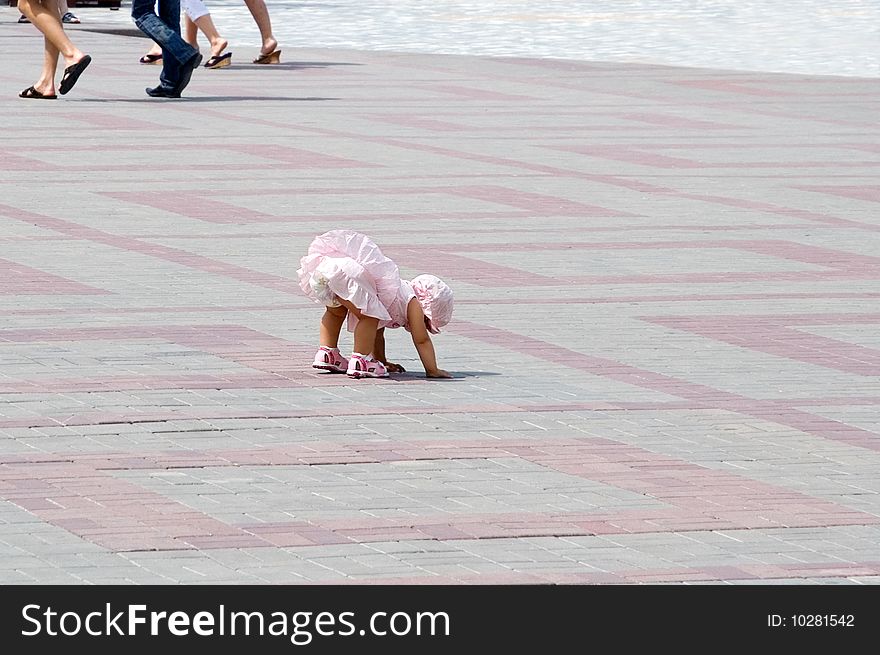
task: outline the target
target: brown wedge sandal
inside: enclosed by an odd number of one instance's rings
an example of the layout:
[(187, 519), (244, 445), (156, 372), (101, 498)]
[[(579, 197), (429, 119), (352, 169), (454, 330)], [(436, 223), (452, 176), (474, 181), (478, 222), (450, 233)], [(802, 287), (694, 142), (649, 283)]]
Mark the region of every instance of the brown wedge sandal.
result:
[(232, 59), (232, 52), (226, 52), (228, 53), (217, 55), (213, 55), (204, 65), (205, 68), (212, 69), (219, 69), (231, 65)]
[(254, 64), (276, 64), (280, 63), (280, 58), (281, 50), (276, 49), (273, 52), (265, 54), (261, 54), (255, 59), (253, 61)]

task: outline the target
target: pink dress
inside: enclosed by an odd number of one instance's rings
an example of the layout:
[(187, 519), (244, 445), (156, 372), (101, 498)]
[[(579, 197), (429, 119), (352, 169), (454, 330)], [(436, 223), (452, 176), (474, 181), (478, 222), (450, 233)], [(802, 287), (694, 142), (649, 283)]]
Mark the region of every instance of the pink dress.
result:
[[(297, 272), (302, 290), (317, 303), (330, 307), (339, 306), (339, 298), (349, 301), (364, 314), (379, 319), (379, 328), (407, 327), (407, 305), (415, 295), (410, 284), (400, 278), (398, 266), (384, 255), (376, 244), (366, 235), (350, 230), (332, 230), (316, 237), (309, 246), (308, 254), (302, 258)], [(358, 319), (349, 312), (348, 319), (348, 330), (353, 332)]]

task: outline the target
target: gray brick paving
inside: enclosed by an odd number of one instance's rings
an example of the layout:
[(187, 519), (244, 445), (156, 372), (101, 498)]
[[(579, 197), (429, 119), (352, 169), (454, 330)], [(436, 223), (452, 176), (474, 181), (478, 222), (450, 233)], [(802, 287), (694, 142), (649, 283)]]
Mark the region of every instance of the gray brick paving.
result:
[[(522, 60), (440, 54), (429, 36), (451, 28), (442, 21), (345, 33), (359, 18), (387, 11), (372, 1), (324, 8), (301, 21), (301, 7), (278, 3), (286, 63), (274, 71), (239, 65), (254, 40), (240, 4), (218, 0), (214, 20), (231, 26), (237, 64), (221, 72), (198, 71), (183, 102), (147, 102), (141, 91), (158, 71), (135, 65), (145, 40), (105, 33), (130, 19), (90, 11), (75, 35), (97, 58), (74, 92), (50, 106), (27, 104), (14, 96), (37, 71), (38, 39), (18, 25), (0, 23), (0, 43), (23, 67), (0, 73), (1, 105), (15, 129), (0, 133), (0, 499), (0, 581), (4, 584), (215, 584), (368, 582), (389, 579), (471, 583), (496, 576), (512, 582), (607, 574), (632, 583), (878, 584), (880, 567), (876, 231), (876, 54), (865, 46), (867, 18), (841, 38), (844, 13), (821, 24), (824, 37), (774, 58), (780, 73), (769, 73), (734, 47), (704, 68), (693, 43), (656, 44), (649, 61), (698, 67), (676, 68), (634, 62), (639, 30), (665, 21), (656, 2), (639, 3), (652, 20), (635, 27), (627, 11), (608, 17), (610, 32), (566, 63), (545, 40), (548, 26), (533, 18), (547, 3), (499, 3), (505, 40), (491, 20), (454, 25), (469, 54), (517, 54)], [(432, 384), (411, 373), (389, 382), (359, 383), (314, 375), (308, 367), (318, 312), (295, 288), (295, 263), (314, 234), (345, 223), (371, 233), (411, 277), (429, 265), (455, 284), (457, 318), (437, 340), (441, 361), (458, 379)], [(412, 372), (420, 368), (405, 334), (390, 333), (389, 351)], [(224, 542), (226, 530), (290, 538), (275, 546)], [(131, 525), (159, 507), (168, 511), (148, 544)], [(779, 29), (793, 46), (816, 26), (796, 21)], [(157, 166), (158, 135), (182, 165)], [(603, 10), (573, 2), (572, 21)], [(326, 31), (326, 21), (349, 9), (353, 20)], [(485, 53), (473, 41), (475, 33), (497, 35)], [(735, 20), (726, 33), (740, 47), (746, 37)], [(474, 7), (443, 2), (451, 17)], [(422, 53), (390, 54), (409, 41)], [(403, 2), (397, 12), (419, 12), (418, 3)]]

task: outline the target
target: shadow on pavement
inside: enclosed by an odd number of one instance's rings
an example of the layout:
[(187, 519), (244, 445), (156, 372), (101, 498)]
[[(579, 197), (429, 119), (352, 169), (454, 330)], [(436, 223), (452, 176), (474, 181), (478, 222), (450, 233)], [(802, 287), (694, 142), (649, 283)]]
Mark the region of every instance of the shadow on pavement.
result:
[(274, 96), (220, 96), (198, 97), (186, 97), (169, 99), (161, 98), (151, 98), (146, 96), (142, 98), (121, 98), (117, 99), (101, 98), (87, 98), (76, 100), (74, 102), (95, 103), (141, 103), (148, 102), (153, 103), (176, 102), (227, 102), (250, 101), (290, 101), (299, 102), (322, 101), (337, 101), (341, 98), (323, 97), (296, 97)]
[(408, 371), (401, 373), (392, 373), (390, 379), (401, 381), (406, 381), (414, 379), (426, 380), (440, 382), (451, 382), (467, 378), (475, 378), (502, 375), (500, 373), (481, 371), (450, 371), (454, 378), (427, 378), (422, 371)]
[(326, 68), (336, 66), (363, 66), (364, 64), (357, 63), (337, 62), (291, 62), (268, 65), (248, 63), (234, 63), (228, 68), (270, 70), (274, 69), (287, 70), (294, 70), (320, 68)]

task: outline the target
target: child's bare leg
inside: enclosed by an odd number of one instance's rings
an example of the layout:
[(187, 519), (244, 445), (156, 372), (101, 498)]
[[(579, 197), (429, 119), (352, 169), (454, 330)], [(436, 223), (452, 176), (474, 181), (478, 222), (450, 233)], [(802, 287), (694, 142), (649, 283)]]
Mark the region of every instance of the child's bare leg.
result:
[[(348, 362), (346, 371), (349, 377), (358, 378), (371, 378), (388, 377), (388, 373), (383, 363), (375, 358), (374, 350), (379, 326), (379, 319), (362, 313), (358, 308), (348, 301), (337, 298), (344, 309), (349, 312), (358, 319), (354, 332), (354, 351), (351, 358)], [(319, 364), (317, 368), (325, 368)], [(339, 370), (338, 366), (335, 370)]]
[(337, 348), (340, 334), (347, 315), (348, 310), (344, 307), (326, 307), (321, 321), (319, 338), (321, 346), (325, 346), (331, 348)]
[(350, 311), (358, 320), (354, 335), (354, 352), (364, 355), (369, 355), (373, 353), (379, 321), (377, 318), (362, 314), (359, 309), (348, 301), (340, 298), (339, 301), (345, 310)]
[(368, 355), (372, 354), (379, 322), (378, 318), (367, 316), (360, 316), (354, 334), (354, 351), (363, 355)]

